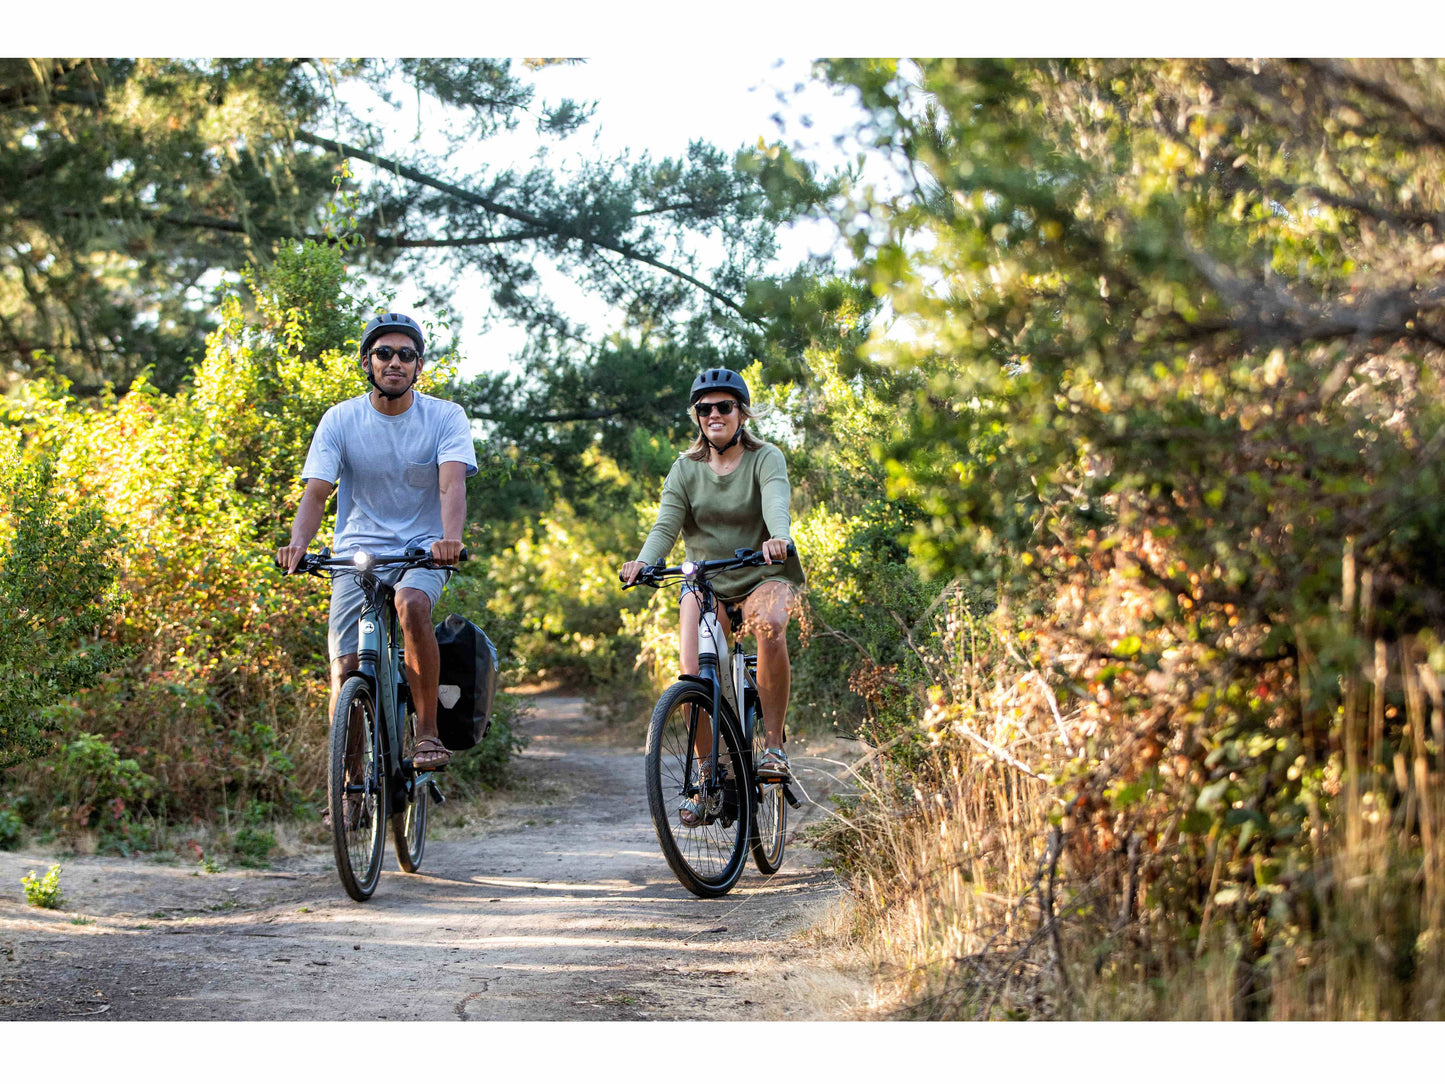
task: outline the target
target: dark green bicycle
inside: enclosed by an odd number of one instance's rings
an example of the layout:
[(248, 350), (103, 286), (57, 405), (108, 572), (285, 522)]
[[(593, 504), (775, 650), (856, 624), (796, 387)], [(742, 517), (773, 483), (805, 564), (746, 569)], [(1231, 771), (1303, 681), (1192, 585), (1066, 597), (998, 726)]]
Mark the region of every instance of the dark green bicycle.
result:
[(455, 572), (455, 567), (437, 564), (426, 550), (415, 549), (400, 555), (375, 555), (364, 552), (337, 558), (324, 548), (319, 555), (305, 554), (295, 572), (322, 576), (353, 575), (366, 598), (358, 623), (358, 667), (342, 684), (331, 723), (328, 776), (328, 813), (338, 874), (347, 894), (361, 902), (373, 895), (380, 877), (386, 826), (389, 822), (399, 866), (406, 872), (417, 872), (424, 853), (429, 801), (445, 802), (433, 772), (418, 772), (403, 754), (415, 741), (416, 713), (405, 678), (403, 646), (398, 631), (394, 587), (378, 578), (378, 569), (431, 568)]

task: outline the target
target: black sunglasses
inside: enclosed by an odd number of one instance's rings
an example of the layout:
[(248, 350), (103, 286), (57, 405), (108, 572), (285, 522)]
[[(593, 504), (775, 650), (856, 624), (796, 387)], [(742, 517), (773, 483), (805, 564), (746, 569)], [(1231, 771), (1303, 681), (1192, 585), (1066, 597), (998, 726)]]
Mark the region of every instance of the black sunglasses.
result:
[(725, 400), (717, 403), (707, 403), (699, 402), (694, 405), (697, 415), (701, 418), (708, 417), (715, 408), (719, 415), (725, 417), (731, 414), (736, 404), (733, 400)]
[(369, 355), (384, 362), (390, 361), (394, 356), (398, 356), (403, 363), (409, 364), (417, 361), (421, 355), (414, 349), (409, 347), (395, 348), (389, 345), (382, 345), (371, 350)]

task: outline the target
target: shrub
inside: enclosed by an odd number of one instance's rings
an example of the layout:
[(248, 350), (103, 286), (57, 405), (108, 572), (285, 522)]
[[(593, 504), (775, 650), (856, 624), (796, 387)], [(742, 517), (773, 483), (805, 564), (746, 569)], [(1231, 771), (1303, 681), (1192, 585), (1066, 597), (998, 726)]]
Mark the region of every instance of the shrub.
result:
[(273, 833), (254, 827), (246, 826), (238, 829), (230, 839), (231, 849), (237, 863), (242, 866), (265, 868), (268, 864), (267, 859), (277, 844)]
[(512, 755), (525, 749), (528, 740), (514, 729), (527, 710), (522, 697), (503, 692), (497, 692), (492, 715), (484, 739), (471, 749), (454, 754), (447, 772), (448, 779), (456, 780), (463, 789), (471, 791), (496, 789), (506, 784)]
[(0, 850), (10, 851), (18, 849), (22, 840), (23, 822), (19, 815), (10, 809), (0, 808)]
[(51, 866), (48, 872), (41, 878), (37, 878), (33, 870), (20, 880), (28, 903), (32, 906), (47, 909), (57, 909), (63, 906), (65, 902), (60, 885), (61, 866), (57, 864)]
[(52, 461), (21, 458), (14, 432), (0, 432), (0, 472), (8, 481), (0, 500), (0, 682), (7, 692), (0, 702), (0, 769), (48, 752), (52, 744), (45, 733), (60, 701), (86, 687), (129, 655), (128, 649), (97, 639), (123, 599), (116, 587), (117, 570), (109, 551), (119, 542), (119, 532), (104, 523), (98, 502), (83, 499), (68, 506), (58, 493)]

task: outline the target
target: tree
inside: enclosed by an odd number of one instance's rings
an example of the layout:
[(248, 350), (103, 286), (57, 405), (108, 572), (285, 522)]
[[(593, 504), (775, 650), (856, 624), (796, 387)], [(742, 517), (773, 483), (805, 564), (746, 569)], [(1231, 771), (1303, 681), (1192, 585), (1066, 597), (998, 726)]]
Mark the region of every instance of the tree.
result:
[[(727, 336), (743, 318), (744, 285), (773, 253), (772, 233), (780, 214), (750, 170), (736, 168), (731, 156), (698, 141), (681, 159), (593, 160), (567, 174), (540, 164), (524, 172), (464, 164), (462, 157), (489, 138), (531, 122), (543, 149), (584, 127), (591, 111), (569, 100), (546, 106), (507, 60), (112, 60), (0, 60), (0, 250), (7, 254), (0, 280), (0, 350), (10, 374), (60, 372), (88, 393), (107, 380), (124, 387), (146, 366), (161, 389), (177, 387), (202, 351), (216, 271), (266, 262), (283, 239), (340, 240), (325, 211), (342, 168), (357, 211), (347, 225), (350, 259), (379, 274), (407, 278), (424, 304), (444, 305), (461, 270), (474, 269), (488, 283), (495, 312), (549, 341), (578, 342), (586, 334), (551, 302), (540, 266), (550, 265), (624, 311), (634, 327), (669, 327), (696, 319)], [(416, 138), (398, 139), (371, 121), (362, 103), (376, 100), (396, 116), (407, 99), (423, 101)], [(711, 269), (697, 268), (692, 252), (700, 237), (711, 237), (719, 254)]]
[[(1433, 63), (943, 62), (924, 64), (912, 82), (896, 66), (865, 62), (834, 66), (833, 77), (855, 84), (874, 111), (872, 137), (901, 163), (909, 180), (906, 196), (867, 208), (889, 228), (882, 245), (854, 233), (874, 288), (917, 335), (879, 350), (927, 375), (909, 436), (892, 449), (895, 488), (918, 495), (931, 518), (916, 539), (919, 556), (938, 570), (1035, 582), (1052, 574), (1024, 557), (1045, 539), (1073, 546), (1165, 525), (1189, 568), (1210, 570), (1219, 598), (1271, 622), (1339, 596), (1339, 563), (1347, 538), (1389, 593), (1391, 626), (1404, 631), (1445, 618), (1445, 582), (1432, 538), (1438, 537), (1438, 389), (1445, 333), (1439, 240), (1445, 224), (1432, 181), (1445, 150), (1445, 70)], [(1148, 562), (1141, 568), (1162, 586), (1181, 586)]]
[[(1373, 1011), (1393, 1015), (1437, 1015), (1444, 961), (1432, 779), (1445, 670), (1445, 66), (1436, 61), (851, 61), (826, 66), (831, 79), (856, 90), (870, 114), (862, 134), (897, 167), (892, 189), (857, 191), (829, 208), (862, 259), (861, 278), (892, 310), (894, 334), (875, 338), (864, 359), (912, 375), (898, 433), (881, 445), (891, 493), (923, 511), (911, 538), (915, 558), (929, 573), (1001, 589), (987, 652), (964, 654), (924, 722), (936, 739), (956, 723), (966, 754), (954, 763), (977, 759), (966, 730), (993, 715), (1000, 735), (1024, 731), (1037, 790), (1036, 835), (1021, 842), (1050, 913), (1034, 940), (974, 956), (951, 951), (959, 990), (1000, 989), (1035, 944), (1053, 956), (1044, 1000), (1092, 1005), (1066, 975), (1059, 926), (1086, 931), (1093, 975), (1123, 951), (1117, 975), (1191, 965), (1207, 944), (1229, 944), (1241, 1015), (1264, 1012), (1273, 980), (1344, 973), (1358, 952), (1359, 928), (1376, 929), (1365, 899), (1391, 899)], [(1050, 688), (1028, 711), (1013, 694), (1042, 677)], [(986, 684), (1003, 691), (981, 710), (968, 698)], [(980, 968), (991, 952), (1000, 968), (997, 988)]]

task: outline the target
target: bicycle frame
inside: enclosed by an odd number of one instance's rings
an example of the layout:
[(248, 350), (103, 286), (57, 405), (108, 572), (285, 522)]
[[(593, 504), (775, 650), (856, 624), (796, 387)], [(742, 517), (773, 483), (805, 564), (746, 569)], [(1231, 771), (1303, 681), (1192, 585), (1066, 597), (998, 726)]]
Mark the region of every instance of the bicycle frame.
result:
[[(717, 779), (721, 711), (729, 711), (742, 738), (743, 754), (749, 779), (756, 786), (753, 759), (753, 731), (759, 697), (754, 673), (750, 667), (758, 656), (745, 654), (741, 641), (741, 628), (731, 629), (735, 644), (729, 647), (716, 614), (717, 598), (708, 581), (708, 574), (732, 562), (698, 562), (682, 579), (695, 595), (699, 605), (698, 642), (698, 674), (679, 676), (707, 684), (712, 696), (711, 750), (708, 778)], [(685, 765), (690, 780), (696, 741), (695, 720), (689, 726), (689, 745)], [(729, 704), (722, 680), (724, 658), (728, 658), (728, 671), (733, 699)], [(786, 783), (781, 786), (785, 798), (795, 809), (799, 802)]]
[[(707, 778), (717, 779), (721, 711), (733, 709), (727, 704), (721, 679), (721, 659), (729, 654), (727, 643), (716, 615), (716, 597), (705, 577), (706, 565), (699, 565), (691, 575), (684, 576), (684, 582), (690, 586), (699, 603), (698, 646), (698, 675), (680, 675), (693, 678), (709, 685), (712, 699), (710, 761)], [(689, 721), (689, 743), (685, 764), (686, 778), (690, 780), (696, 741), (695, 729), (697, 722), (695, 718)], [(740, 701), (736, 708), (745, 718), (735, 720), (740, 732), (751, 729), (751, 712), (745, 712)], [(744, 755), (747, 759), (749, 776), (752, 772), (750, 733), (744, 733)], [(736, 694), (739, 685), (734, 678), (733, 688)], [(711, 650), (706, 650), (704, 644), (711, 646)]]
[(395, 779), (401, 772), (401, 708), (409, 693), (403, 669), (403, 651), (397, 632), (397, 616), (394, 603), (395, 587), (382, 582), (373, 573), (365, 572), (358, 576), (367, 601), (358, 619), (358, 671), (372, 687), (373, 699), (378, 708), (382, 742), (385, 752), (385, 771)]
[[(403, 706), (411, 695), (404, 675), (404, 652), (398, 630), (398, 617), (394, 602), (396, 587), (381, 580), (375, 568), (387, 566), (429, 567), (419, 562), (429, 560), (424, 551), (416, 550), (397, 557), (375, 557), (368, 565), (358, 566), (352, 558), (339, 559), (332, 556), (328, 547), (315, 557), (306, 556), (296, 572), (355, 576), (365, 599), (358, 621), (358, 666), (350, 673), (362, 677), (370, 686), (378, 712), (377, 741), (385, 756), (378, 763), (392, 781), (393, 811), (404, 807), (415, 787), (428, 785), (436, 802), (445, 801), (437, 788), (433, 771), (407, 774), (401, 746)], [(455, 571), (452, 566), (433, 566)], [(464, 549), (459, 559), (468, 559)]]

